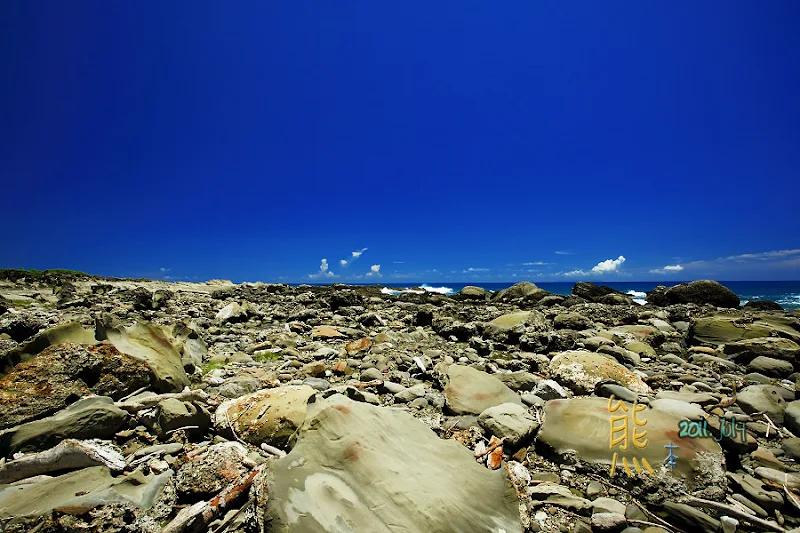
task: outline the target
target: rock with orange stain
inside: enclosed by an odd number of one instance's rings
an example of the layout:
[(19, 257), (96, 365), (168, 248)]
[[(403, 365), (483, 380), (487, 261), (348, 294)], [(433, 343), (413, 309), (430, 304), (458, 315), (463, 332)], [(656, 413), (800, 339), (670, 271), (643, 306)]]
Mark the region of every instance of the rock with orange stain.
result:
[(179, 493), (202, 495), (217, 493), (255, 466), (252, 460), (247, 457), (248, 451), (240, 442), (223, 442), (212, 446), (207, 451), (188, 460), (178, 471), (176, 475), (176, 488)]
[(296, 444), (288, 455), (273, 462), (261, 481), (263, 494), (269, 494), (264, 517), (273, 531), (301, 531), (315, 533), (342, 531), (366, 531), (378, 533), (444, 531), (521, 533), (518, 499), (513, 488), (502, 471), (493, 471), (477, 463), (471, 451), (451, 439), (441, 439), (425, 424), (406, 412), (353, 401), (339, 394), (309, 405), (309, 415), (299, 431)]
[(487, 461), (487, 465), (490, 469), (495, 470), (499, 469), (502, 464), (503, 454), (503, 447), (501, 444), (502, 440), (494, 436), (492, 436), (489, 443), (488, 449), (495, 448), (488, 454)]
[(327, 326), (317, 326), (312, 329), (311, 336), (313, 338), (343, 338), (347, 336), (342, 333), (333, 327)]
[(373, 343), (367, 338), (362, 338), (362, 339), (345, 344), (345, 349), (349, 356), (357, 353), (366, 351), (370, 349)]
[(444, 390), (447, 407), (454, 414), (479, 414), (488, 408), (507, 403), (522, 404), (520, 396), (495, 377), (474, 368), (452, 363), (447, 370), (448, 382)]
[(633, 391), (644, 394), (649, 393), (650, 389), (640, 376), (618, 363), (613, 358), (596, 353), (583, 350), (561, 352), (550, 361), (550, 373), (561, 383), (566, 385), (579, 395), (593, 392), (596, 385), (603, 381), (610, 380), (623, 385)]

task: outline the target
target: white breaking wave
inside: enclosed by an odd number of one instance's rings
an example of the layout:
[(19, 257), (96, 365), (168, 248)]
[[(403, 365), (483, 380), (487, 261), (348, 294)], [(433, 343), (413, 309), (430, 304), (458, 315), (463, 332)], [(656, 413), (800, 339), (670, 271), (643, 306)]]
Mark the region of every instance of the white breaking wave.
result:
[(396, 290), (390, 289), (383, 287), (380, 292), (384, 294), (388, 294), (396, 296), (402, 293), (422, 294), (426, 291), (420, 290), (408, 289), (400, 290)]
[(795, 293), (793, 294), (787, 294), (783, 297), (777, 300), (777, 303), (784, 305), (796, 305), (800, 304), (800, 294)]
[(439, 287), (432, 287), (424, 284), (420, 287), (428, 292), (432, 292), (441, 294), (446, 295), (451, 294), (455, 291), (451, 288), (443, 286)]
[(642, 305), (646, 305), (646, 293), (641, 291), (630, 290), (625, 293), (632, 297), (632, 300), (636, 303)]
[(748, 302), (749, 304), (749, 300), (743, 300), (740, 302), (740, 306), (743, 306), (747, 304)]

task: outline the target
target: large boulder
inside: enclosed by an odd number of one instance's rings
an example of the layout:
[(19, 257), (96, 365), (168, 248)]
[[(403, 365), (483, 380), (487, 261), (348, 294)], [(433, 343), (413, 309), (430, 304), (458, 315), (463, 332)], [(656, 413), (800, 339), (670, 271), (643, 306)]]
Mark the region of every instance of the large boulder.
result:
[(92, 394), (111, 397), (116, 400), (151, 383), (151, 369), (145, 362), (123, 353), (107, 343), (91, 346), (68, 343), (48, 347), (32, 360), (19, 364), (10, 372), (0, 378), (0, 430), (52, 414), (80, 398)]
[(270, 531), (285, 532), (329, 533), (347, 531), (367, 531), (378, 533), (401, 531), (412, 533), (440, 531), (520, 533), (521, 529), (517, 495), (505, 480), (502, 471), (491, 471), (476, 463), (471, 452), (455, 441), (441, 439), (424, 424), (405, 412), (352, 401), (340, 395), (335, 395), (314, 406), (298, 434), (297, 444), (287, 456), (274, 462), (264, 479), (269, 497), (265, 511), (265, 521), (270, 523)]
[[(655, 472), (668, 470), (664, 463), (667, 453), (665, 446), (672, 444), (678, 447), (673, 452), (677, 457), (674, 473), (692, 480), (701, 472), (712, 472), (721, 477), (724, 473), (722, 466), (724, 460), (719, 444), (710, 438), (682, 438), (677, 435), (681, 418), (666, 412), (646, 408), (636, 412), (636, 420), (645, 424), (637, 425), (633, 417), (634, 405), (626, 402), (622, 404), (626, 411), (622, 407), (609, 411), (620, 401), (601, 398), (575, 398), (548, 401), (545, 405), (542, 425), (537, 436), (537, 446), (545, 445), (543, 451), (550, 451), (560, 455), (572, 455), (584, 462), (607, 465), (612, 465), (614, 452), (618, 452), (617, 474), (624, 475), (623, 457), (634, 471), (632, 458), (645, 459)], [(626, 416), (628, 420), (627, 431), (618, 430), (613, 434), (614, 438), (625, 438), (615, 448), (611, 448), (611, 416)], [(618, 420), (614, 428), (623, 428), (622, 420)], [(634, 440), (634, 429), (641, 438)], [(627, 450), (621, 449), (627, 441)]]
[(739, 364), (746, 364), (756, 357), (769, 357), (779, 359), (793, 363), (800, 357), (800, 345), (789, 339), (777, 337), (758, 337), (760, 338), (747, 339), (726, 344), (723, 349), (723, 352), (728, 355), (730, 359)]
[(691, 326), (689, 334), (690, 338), (697, 343), (702, 343), (714, 345), (733, 343), (745, 339), (750, 339), (769, 336), (771, 329), (768, 324), (760, 323), (745, 323), (740, 316), (715, 316), (698, 318)]
[(755, 301), (749, 301), (741, 307), (745, 308), (744, 309), (760, 311), (783, 311), (784, 309), (781, 305), (773, 301), (769, 300), (757, 300)]
[(189, 379), (184, 369), (182, 358), (162, 328), (141, 320), (132, 326), (125, 328), (121, 326), (104, 323), (98, 323), (96, 335), (99, 340), (106, 340), (121, 352), (146, 362), (153, 369), (153, 385), (160, 392), (172, 392), (179, 391), (189, 385)]
[(590, 302), (603, 303), (614, 305), (620, 304), (633, 305), (634, 303), (631, 297), (608, 286), (599, 285), (589, 282), (577, 282), (572, 289), (572, 294)]
[(551, 374), (578, 394), (589, 394), (593, 392), (597, 384), (604, 381), (612, 381), (620, 384), (635, 392), (644, 394), (649, 393), (650, 389), (638, 375), (611, 358), (597, 353), (580, 350), (559, 353), (550, 361), (550, 370)]
[(222, 432), (234, 432), (237, 437), (256, 446), (264, 443), (281, 448), (287, 447), (290, 438), (306, 418), (306, 408), (309, 400), (317, 391), (308, 385), (290, 385), (271, 389), (267, 389), (224, 402), (218, 408), (215, 415), (215, 426)]
[(464, 286), (454, 297), (455, 299), (472, 300), (485, 300), (487, 296), (486, 290), (480, 287), (474, 286)]
[(67, 438), (84, 439), (92, 438), (107, 439), (112, 437), (127, 419), (127, 413), (115, 406), (111, 397), (93, 396), (78, 401), (49, 417), (19, 425), (0, 432), (0, 458), (18, 452), (37, 451), (54, 446)]
[(733, 291), (713, 280), (698, 280), (687, 283), (679, 284), (664, 290), (659, 287), (647, 294), (647, 302), (653, 305), (694, 304), (702, 305), (709, 304), (719, 307), (730, 308), (740, 307), (740, 299)]
[(506, 403), (513, 403), (521, 405), (521, 397), (495, 377), (474, 368), (457, 364), (451, 364), (447, 370), (448, 382), (444, 389), (447, 408), (454, 414), (471, 414), (478, 415), (489, 408)]
[(478, 423), (487, 435), (502, 438), (511, 446), (519, 446), (524, 445), (531, 441), (539, 425), (533, 415), (524, 407), (515, 403), (507, 403), (485, 409), (478, 417)]
[(517, 283), (506, 289), (501, 290), (493, 294), (492, 300), (501, 301), (510, 301), (512, 300), (533, 298), (540, 297), (542, 298), (550, 294), (529, 281)]
[(125, 476), (114, 477), (106, 466), (96, 466), (26, 484), (6, 487), (0, 490), (0, 518), (47, 515), (51, 514), (54, 509), (69, 510), (74, 513), (81, 514), (99, 506), (114, 504), (131, 504), (137, 507), (147, 509), (154, 505), (166, 483), (175, 472), (169, 469), (160, 474), (144, 475), (140, 469)]

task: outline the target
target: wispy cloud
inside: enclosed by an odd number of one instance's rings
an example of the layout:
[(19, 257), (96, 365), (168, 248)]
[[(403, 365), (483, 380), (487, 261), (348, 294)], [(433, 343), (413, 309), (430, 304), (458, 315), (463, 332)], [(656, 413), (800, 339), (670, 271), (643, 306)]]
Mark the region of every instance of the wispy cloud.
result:
[(619, 268), (626, 260), (625, 256), (620, 255), (617, 259), (609, 259), (602, 261), (592, 268), (592, 273), (603, 274), (617, 272)]
[(521, 264), (524, 266), (539, 266), (552, 265), (553, 263), (538, 261), (534, 261), (536, 262), (527, 262)]
[(369, 248), (364, 248), (351, 252), (350, 260), (344, 259), (340, 260), (340, 264), (342, 267), (346, 267), (353, 263), (356, 260), (361, 257), (361, 255)]
[(722, 267), (727, 264), (733, 263), (742, 264), (756, 264), (769, 262), (775, 264), (780, 265), (797, 258), (800, 256), (800, 249), (785, 249), (781, 250), (777, 250), (754, 253), (747, 253), (722, 257), (711, 260), (700, 260), (684, 263), (684, 267), (693, 269), (704, 268), (712, 268), (716, 266)]
[(566, 272), (560, 272), (555, 275), (560, 275), (566, 277), (572, 277), (583, 276), (587, 274), (585, 271), (578, 269)]
[(391, 263), (396, 264), (405, 264), (405, 262), (403, 261), (394, 261)]
[(173, 269), (169, 268), (162, 267), (158, 270), (160, 270), (160, 272), (165, 273), (170, 271)]
[[(485, 272), (487, 272), (491, 269), (485, 268), (480, 268), (470, 267), (466, 269), (461, 272), (464, 273)], [(455, 273), (455, 272), (456, 271), (452, 272)]]
[(328, 262), (326, 258), (322, 258), (320, 266), (319, 271), (313, 274), (309, 274), (308, 277), (312, 279), (319, 278), (332, 278), (337, 277), (333, 272), (329, 270)]
[(380, 271), (381, 267), (381, 265), (379, 264), (375, 264), (370, 267), (370, 271), (366, 273), (367, 278), (368, 277), (381, 277)]
[(658, 274), (662, 274), (678, 272), (685, 270), (683, 266), (679, 264), (674, 265), (667, 265), (660, 269), (654, 269), (650, 270), (650, 273)]
[(554, 252), (557, 255), (575, 255), (575, 252), (569, 251), (558, 250)]

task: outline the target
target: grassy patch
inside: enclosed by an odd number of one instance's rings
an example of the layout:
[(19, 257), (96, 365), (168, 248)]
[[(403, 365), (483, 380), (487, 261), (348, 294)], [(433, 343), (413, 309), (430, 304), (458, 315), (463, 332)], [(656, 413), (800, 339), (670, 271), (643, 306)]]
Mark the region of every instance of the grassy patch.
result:
[(211, 371), (220, 368), (222, 368), (227, 364), (223, 361), (215, 360), (211, 360), (202, 364), (201, 367), (203, 374), (205, 374)]
[(258, 351), (253, 354), (254, 361), (261, 363), (265, 363), (272, 362), (276, 361), (280, 359), (280, 354), (275, 352), (267, 351)]

